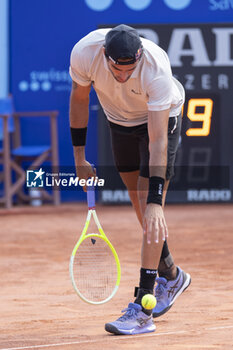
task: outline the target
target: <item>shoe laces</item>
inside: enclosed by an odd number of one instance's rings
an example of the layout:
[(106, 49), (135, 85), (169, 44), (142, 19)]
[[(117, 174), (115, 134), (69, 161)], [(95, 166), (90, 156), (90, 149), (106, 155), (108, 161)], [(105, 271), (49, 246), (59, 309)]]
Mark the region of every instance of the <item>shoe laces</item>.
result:
[(123, 322), (129, 319), (135, 318), (140, 310), (141, 310), (141, 306), (138, 304), (133, 303), (129, 303), (128, 307), (122, 310), (121, 312), (126, 314), (121, 316), (118, 320)]
[(157, 285), (155, 289), (155, 297), (157, 298), (157, 302), (163, 294), (166, 287), (167, 281), (166, 279), (162, 277), (157, 277), (159, 278), (156, 278)]

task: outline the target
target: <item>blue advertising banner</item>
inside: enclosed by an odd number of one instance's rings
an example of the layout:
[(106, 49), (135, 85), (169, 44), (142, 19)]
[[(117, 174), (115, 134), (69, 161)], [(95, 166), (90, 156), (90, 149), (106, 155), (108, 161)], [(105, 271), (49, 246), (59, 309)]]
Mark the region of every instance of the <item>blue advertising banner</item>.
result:
[[(74, 162), (70, 134), (68, 117), (69, 113), (69, 99), (71, 84), (71, 80), (68, 74), (70, 53), (74, 44), (89, 32), (107, 23), (117, 24), (122, 23), (139, 24), (148, 23), (152, 24), (167, 23), (217, 23), (233, 21), (233, 0), (97, 0), (48, 0), (10, 0), (10, 91), (13, 95), (15, 110), (48, 110), (55, 109), (59, 110), (58, 124), (59, 142), (59, 162), (61, 166), (72, 166)], [(95, 92), (91, 91), (90, 120), (88, 131), (87, 148), (86, 157), (93, 163), (98, 163), (97, 154), (97, 120), (98, 104)], [(40, 128), (24, 134), (25, 141), (35, 142), (39, 140), (43, 143), (47, 134), (42, 123)], [(77, 200), (85, 198), (83, 192), (79, 191), (63, 191), (62, 200)]]

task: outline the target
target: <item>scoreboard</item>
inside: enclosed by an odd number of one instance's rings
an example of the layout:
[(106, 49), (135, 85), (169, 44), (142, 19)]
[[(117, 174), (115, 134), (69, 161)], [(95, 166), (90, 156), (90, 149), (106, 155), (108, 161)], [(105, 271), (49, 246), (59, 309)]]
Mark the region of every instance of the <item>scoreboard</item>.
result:
[[(186, 93), (186, 98), (182, 113), (182, 130), (175, 168), (175, 175), (171, 182), (167, 196), (167, 202), (174, 203), (197, 202), (232, 202), (233, 180), (233, 74), (233, 24), (221, 24), (198, 24), (138, 25), (130, 24), (138, 30), (140, 35), (155, 42), (167, 52), (171, 63), (173, 74), (184, 86)], [(100, 194), (101, 202), (129, 201), (127, 193), (115, 170), (111, 168), (113, 164), (111, 150), (106, 145), (110, 142), (105, 120), (100, 111), (99, 126), (99, 134), (101, 135), (99, 143), (99, 163), (107, 167), (104, 177), (107, 178), (105, 189)]]

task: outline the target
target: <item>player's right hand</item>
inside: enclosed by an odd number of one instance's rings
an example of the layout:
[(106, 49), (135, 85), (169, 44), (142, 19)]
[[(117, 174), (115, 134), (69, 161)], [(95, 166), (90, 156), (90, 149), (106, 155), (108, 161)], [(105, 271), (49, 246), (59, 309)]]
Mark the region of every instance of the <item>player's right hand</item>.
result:
[(150, 244), (152, 240), (157, 244), (159, 243), (159, 238), (161, 237), (164, 242), (168, 237), (168, 230), (162, 206), (158, 205), (160, 204), (149, 203), (146, 208), (143, 220), (143, 231), (147, 236), (147, 243)]
[[(76, 174), (78, 178), (79, 176), (79, 182), (81, 179), (85, 179), (86, 182), (89, 179), (87, 178), (96, 177), (96, 169), (93, 169), (91, 164), (87, 161), (85, 160), (83, 160), (79, 162), (76, 162)], [(83, 190), (86, 192), (87, 191), (87, 187), (85, 186), (83, 186)]]

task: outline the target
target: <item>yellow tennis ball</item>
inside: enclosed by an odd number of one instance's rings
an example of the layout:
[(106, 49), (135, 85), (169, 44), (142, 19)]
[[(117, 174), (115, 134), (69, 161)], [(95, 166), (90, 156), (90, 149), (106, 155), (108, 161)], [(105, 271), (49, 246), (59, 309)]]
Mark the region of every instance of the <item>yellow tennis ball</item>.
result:
[(151, 294), (148, 294), (144, 295), (141, 301), (141, 305), (144, 306), (142, 307), (148, 310), (152, 310), (156, 305), (157, 301), (155, 297)]

